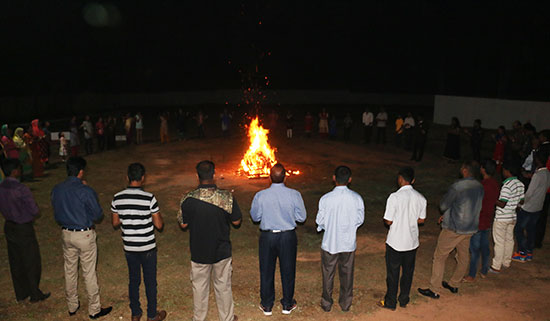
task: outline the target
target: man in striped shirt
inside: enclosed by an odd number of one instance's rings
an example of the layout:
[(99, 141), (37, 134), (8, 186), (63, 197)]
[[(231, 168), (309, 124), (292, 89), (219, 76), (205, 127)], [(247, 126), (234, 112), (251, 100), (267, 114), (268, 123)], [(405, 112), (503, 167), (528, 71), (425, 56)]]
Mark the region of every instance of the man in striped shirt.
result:
[(154, 232), (154, 228), (162, 229), (163, 222), (158, 203), (154, 195), (143, 190), (142, 186), (145, 180), (145, 167), (139, 163), (134, 163), (128, 166), (128, 187), (115, 195), (111, 205), (113, 227), (121, 226), (123, 243), (129, 272), (129, 290), (130, 306), (132, 313), (132, 321), (140, 321), (142, 314), (139, 298), (139, 289), (141, 281), (141, 270), (142, 268), (147, 298), (147, 321), (153, 321), (165, 320), (167, 314), (165, 310), (157, 311), (157, 284), (156, 280), (157, 268), (157, 252)]
[(500, 273), (501, 267), (510, 267), (512, 256), (514, 248), (514, 229), (517, 217), (516, 210), (521, 203), (523, 203), (524, 197), (524, 185), (517, 177), (521, 165), (513, 161), (503, 163), (503, 175), (505, 179), (501, 188), (499, 198), (496, 203), (495, 219), (493, 225), (494, 253), (493, 261), (489, 272), (494, 273)]

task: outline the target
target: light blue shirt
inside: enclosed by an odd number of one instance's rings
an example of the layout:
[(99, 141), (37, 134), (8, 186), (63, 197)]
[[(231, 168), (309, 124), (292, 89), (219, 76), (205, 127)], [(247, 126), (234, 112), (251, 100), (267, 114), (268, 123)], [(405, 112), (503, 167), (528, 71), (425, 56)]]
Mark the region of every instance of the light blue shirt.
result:
[(303, 200), (300, 193), (296, 190), (287, 187), (282, 183), (273, 183), (270, 187), (257, 193), (254, 197), (251, 207), (250, 214), (254, 222), (260, 222), (260, 230), (293, 230), (296, 226), (296, 222), (304, 222), (306, 218), (306, 211)]
[(346, 186), (336, 186), (333, 190), (322, 197), (319, 202), (319, 209), (316, 220), (317, 227), (317, 231), (325, 230), (321, 247), (323, 250), (332, 254), (355, 251), (356, 247), (356, 229), (364, 223), (364, 203), (362, 197), (357, 193), (351, 190)]

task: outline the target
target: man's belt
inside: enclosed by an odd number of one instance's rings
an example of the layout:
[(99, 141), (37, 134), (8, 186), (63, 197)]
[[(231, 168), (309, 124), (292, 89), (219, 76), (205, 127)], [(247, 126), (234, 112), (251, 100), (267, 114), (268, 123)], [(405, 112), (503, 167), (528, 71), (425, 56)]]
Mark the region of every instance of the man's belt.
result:
[(276, 233), (282, 233), (292, 231), (296, 230), (295, 229), (285, 230), (264, 230), (260, 229), (261, 232)]
[(72, 232), (76, 232), (89, 231), (89, 230), (93, 229), (93, 227), (83, 228), (79, 228), (75, 229), (63, 227), (62, 226), (62, 230), (66, 230)]

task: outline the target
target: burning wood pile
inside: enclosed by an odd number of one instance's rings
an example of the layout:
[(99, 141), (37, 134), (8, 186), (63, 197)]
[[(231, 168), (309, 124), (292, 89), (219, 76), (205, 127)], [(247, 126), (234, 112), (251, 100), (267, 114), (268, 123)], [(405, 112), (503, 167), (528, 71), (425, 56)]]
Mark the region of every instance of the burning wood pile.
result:
[[(258, 117), (255, 117), (248, 126), (249, 147), (241, 161), (241, 167), (238, 173), (245, 175), (249, 178), (258, 178), (269, 177), (271, 167), (275, 165), (277, 162), (275, 155), (276, 149), (271, 147), (268, 141), (268, 136), (269, 130), (260, 125)], [(288, 170), (286, 174), (287, 176), (300, 174), (300, 172), (296, 170)]]

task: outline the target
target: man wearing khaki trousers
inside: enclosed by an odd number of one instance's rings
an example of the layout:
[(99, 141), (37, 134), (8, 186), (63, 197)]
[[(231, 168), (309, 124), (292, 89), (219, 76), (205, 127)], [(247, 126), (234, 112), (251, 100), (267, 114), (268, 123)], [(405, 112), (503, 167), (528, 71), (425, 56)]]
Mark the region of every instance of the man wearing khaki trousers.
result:
[[(425, 289), (419, 288), (418, 291), (423, 295), (438, 300), (443, 286), (453, 293), (458, 293), (458, 286), (465, 274), (468, 267), (469, 259), (469, 242), (472, 235), (477, 232), (480, 214), (484, 192), (483, 185), (475, 179), (479, 170), (479, 164), (474, 161), (464, 163), (461, 167), (460, 173), (463, 178), (453, 184), (440, 202), (440, 209), (443, 213), (439, 220), (442, 228), (433, 257), (432, 273), (430, 283), (430, 287)], [(457, 253), (457, 266), (449, 282), (443, 281), (443, 277), (445, 269), (445, 262), (448, 256), (456, 247)]]
[(193, 321), (202, 321), (206, 320), (208, 309), (208, 301), (210, 289), (210, 282), (212, 281), (214, 288), (220, 321), (237, 321), (237, 317), (234, 313), (234, 305), (231, 286), (232, 268), (232, 256), (230, 236), (230, 224), (238, 228), (241, 222), (242, 214), (236, 200), (230, 191), (219, 189), (214, 183), (215, 164), (210, 161), (205, 160), (198, 163), (196, 169), (200, 184), (196, 189), (183, 196), (177, 219), (182, 229), (189, 229), (190, 239), (191, 265), (190, 278), (192, 283), (194, 308)]
[(94, 222), (100, 219), (103, 214), (94, 190), (87, 186), (83, 178), (86, 161), (80, 157), (70, 157), (66, 164), (68, 177), (65, 181), (55, 186), (51, 194), (51, 199), (54, 210), (55, 219), (62, 228), (62, 235), (64, 262), (66, 298), (70, 316), (75, 315), (80, 307), (77, 288), (78, 284), (78, 268), (79, 260), (82, 267), (88, 298), (88, 310), (90, 319), (97, 319), (110, 313), (113, 307), (101, 308), (98, 283), (96, 272), (97, 252), (96, 236)]

